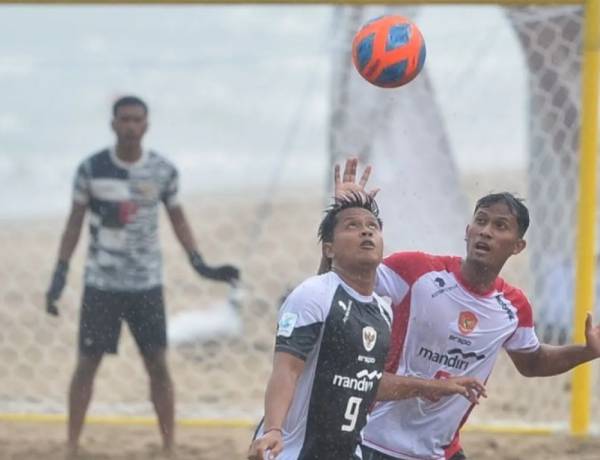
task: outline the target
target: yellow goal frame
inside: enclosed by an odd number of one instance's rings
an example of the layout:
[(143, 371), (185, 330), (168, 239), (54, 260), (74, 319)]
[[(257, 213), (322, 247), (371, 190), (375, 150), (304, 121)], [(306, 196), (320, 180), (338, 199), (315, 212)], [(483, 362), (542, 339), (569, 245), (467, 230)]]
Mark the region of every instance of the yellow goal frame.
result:
[[(600, 55), (600, 0), (389, 0), (385, 1), (371, 0), (0, 0), (0, 4), (22, 5), (27, 4), (82, 5), (107, 5), (212, 4), (230, 5), (253, 4), (259, 5), (280, 4), (328, 4), (365, 5), (369, 4), (410, 5), (456, 5), (549, 6), (572, 5), (582, 5), (584, 9), (583, 51), (581, 93), (580, 161), (576, 258), (576, 283), (574, 321), (574, 343), (585, 344), (585, 319), (587, 312), (594, 303), (594, 293), (595, 265), (594, 261), (596, 228), (595, 223), (597, 204), (596, 191), (597, 187), (598, 125)], [(570, 430), (573, 435), (582, 436), (589, 434), (591, 411), (591, 364), (583, 364), (574, 369), (572, 377), (572, 395), (570, 421)], [(179, 421), (185, 425), (214, 426), (248, 426), (252, 422), (243, 420), (228, 422), (205, 420)], [(14, 414), (0, 414), (0, 420), (64, 420), (63, 416), (22, 416)], [(123, 423), (123, 418), (112, 417), (95, 420), (100, 423)], [(146, 423), (147, 419), (138, 417), (130, 419), (130, 423)], [(546, 432), (551, 430), (503, 430), (501, 431)]]

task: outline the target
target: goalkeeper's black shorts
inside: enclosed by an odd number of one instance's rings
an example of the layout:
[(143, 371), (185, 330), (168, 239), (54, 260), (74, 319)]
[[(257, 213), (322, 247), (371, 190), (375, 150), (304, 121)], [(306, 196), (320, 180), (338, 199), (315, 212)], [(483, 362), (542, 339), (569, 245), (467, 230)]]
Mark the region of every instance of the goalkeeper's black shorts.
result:
[(148, 290), (136, 291), (106, 291), (86, 286), (84, 292), (80, 317), (79, 340), (79, 349), (82, 354), (90, 355), (108, 353), (117, 353), (122, 321), (127, 323), (141, 353), (146, 354), (154, 350), (166, 348), (167, 343), (165, 311), (161, 285)]

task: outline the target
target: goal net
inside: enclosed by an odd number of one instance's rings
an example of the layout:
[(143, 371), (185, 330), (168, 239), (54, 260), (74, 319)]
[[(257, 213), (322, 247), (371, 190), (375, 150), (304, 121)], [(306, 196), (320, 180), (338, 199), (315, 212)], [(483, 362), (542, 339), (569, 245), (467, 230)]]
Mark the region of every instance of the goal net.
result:
[[(0, 414), (66, 414), (66, 392), (76, 356), (76, 338), (87, 238), (86, 227), (73, 260), (58, 319), (45, 316), (43, 303), (70, 200), (70, 186), (76, 166), (86, 155), (111, 144), (110, 107), (116, 96), (133, 92), (149, 102), (151, 126), (145, 144), (168, 156), (181, 170), (181, 201), (208, 263), (234, 263), (242, 269), (243, 285), (239, 292), (199, 278), (189, 266), (163, 215), (161, 223), (165, 289), (171, 341), (169, 363), (175, 380), (178, 418), (203, 423), (254, 423), (261, 414), (266, 380), (270, 371), (277, 309), (287, 292), (317, 269), (320, 255), (315, 231), (331, 193), (331, 164), (352, 154), (375, 167), (371, 185), (383, 188), (378, 197), (385, 225), (386, 251), (407, 250), (463, 254), (463, 233), (476, 198), (490, 191), (509, 190), (526, 198), (532, 217), (527, 250), (510, 262), (504, 275), (530, 295), (540, 337), (555, 344), (570, 341), (578, 183), (578, 129), (580, 125), (581, 9), (577, 7), (504, 8), (496, 6), (336, 7), (322, 6), (1, 7), (0, 31), (12, 40), (3, 40), (0, 62), (0, 138), (1, 236), (0, 265)], [(352, 35), (364, 21), (388, 11), (412, 17), (423, 31), (429, 52), (423, 73), (409, 85), (397, 90), (379, 90), (362, 81), (351, 65), (349, 51)], [(519, 378), (508, 360), (501, 356), (490, 381), (490, 398), (474, 411), (471, 421), (478, 424), (567, 426), (571, 385), (568, 377), (533, 379)], [(146, 376), (129, 331), (124, 329), (118, 356), (105, 358), (96, 381), (90, 416), (152, 416)], [(122, 47), (115, 37), (135, 36)], [(45, 39), (29, 39), (29, 29)]]

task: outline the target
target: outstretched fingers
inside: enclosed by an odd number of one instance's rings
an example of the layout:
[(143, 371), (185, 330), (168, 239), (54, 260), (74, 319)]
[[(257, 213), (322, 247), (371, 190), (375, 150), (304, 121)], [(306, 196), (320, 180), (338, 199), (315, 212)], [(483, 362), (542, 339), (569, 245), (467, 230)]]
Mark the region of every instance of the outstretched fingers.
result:
[(359, 185), (363, 188), (365, 188), (371, 173), (372, 169), (372, 168), (369, 164), (365, 169), (359, 181)]
[(358, 162), (357, 158), (350, 158), (346, 160), (344, 169), (343, 178), (343, 182), (346, 183), (351, 182), (349, 183), (354, 183), (356, 179), (356, 174)]

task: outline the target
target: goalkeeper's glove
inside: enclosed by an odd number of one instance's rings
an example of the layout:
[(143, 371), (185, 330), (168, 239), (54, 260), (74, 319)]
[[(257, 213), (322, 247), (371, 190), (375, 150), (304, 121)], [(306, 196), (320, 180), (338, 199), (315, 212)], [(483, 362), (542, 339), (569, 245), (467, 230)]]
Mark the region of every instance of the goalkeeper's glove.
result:
[(234, 285), (239, 279), (240, 275), (239, 269), (237, 267), (230, 265), (224, 265), (215, 267), (211, 267), (205, 264), (203, 259), (197, 251), (191, 251), (189, 254), (189, 260), (194, 269), (202, 276), (212, 280), (227, 282)]
[(49, 289), (46, 293), (46, 309), (47, 313), (56, 316), (60, 313), (55, 302), (60, 298), (66, 282), (66, 277), (68, 270), (68, 263), (64, 261), (59, 260), (55, 268)]

